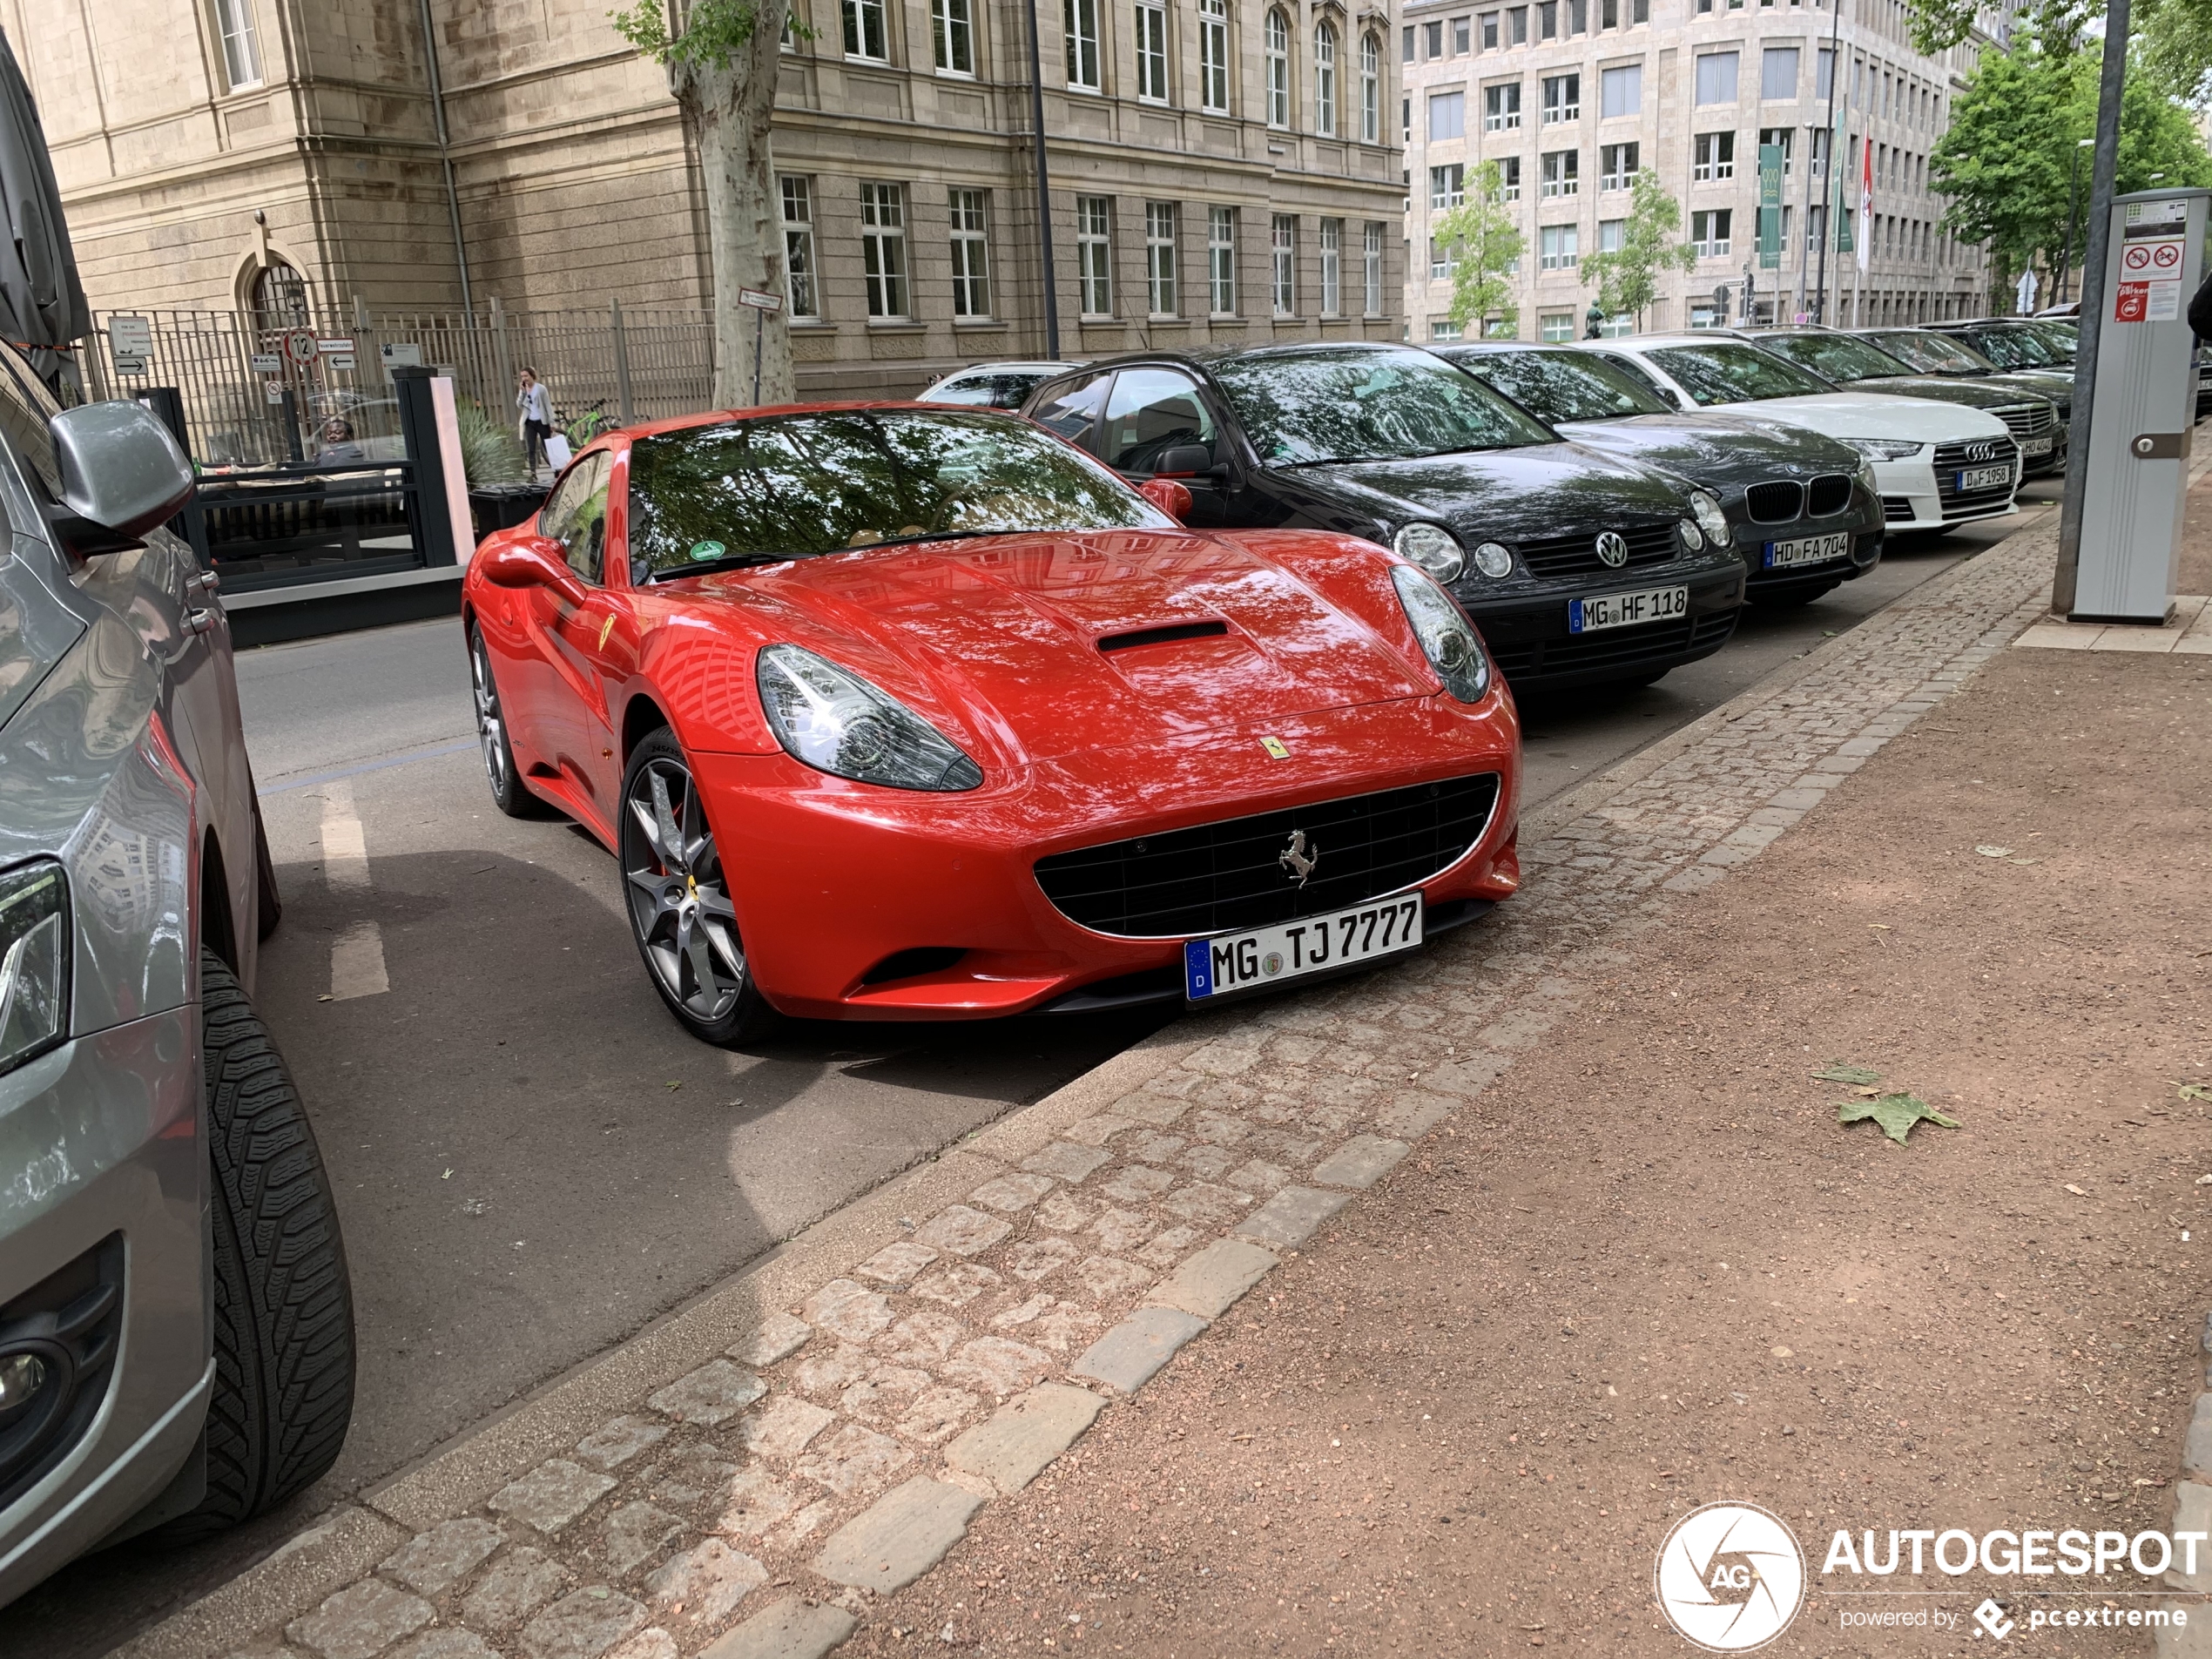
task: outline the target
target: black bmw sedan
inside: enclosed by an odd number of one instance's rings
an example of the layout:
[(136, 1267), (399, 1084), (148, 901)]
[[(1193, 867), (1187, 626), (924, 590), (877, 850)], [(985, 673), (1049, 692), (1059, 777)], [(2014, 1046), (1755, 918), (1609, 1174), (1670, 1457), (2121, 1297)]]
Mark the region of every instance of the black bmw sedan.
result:
[(1575, 446), (1522, 409), (1427, 352), (1407, 347), (1350, 344), (1290, 346), (1208, 354), (1148, 353), (1093, 364), (1042, 386), (1023, 410), (1133, 479), (1177, 478), (1190, 489), (1190, 523), (1196, 528), (1310, 528), (1359, 536), (1392, 547), (1448, 585), (1480, 630), (1495, 663), (1517, 690), (1653, 681), (1677, 665), (1717, 651), (1734, 631), (1747, 578), (1722, 507), (1710, 495), (1642, 462)]
[(1857, 451), (1837, 440), (1748, 414), (1677, 410), (1636, 378), (1593, 354), (1566, 346), (1497, 341), (1436, 347), (1436, 354), (1512, 399), (1576, 444), (1663, 469), (1712, 493), (1735, 528), (1734, 545), (1747, 567), (1751, 602), (1777, 606), (1805, 604), (1873, 568), (1882, 555), (1884, 516), (1868, 464)]

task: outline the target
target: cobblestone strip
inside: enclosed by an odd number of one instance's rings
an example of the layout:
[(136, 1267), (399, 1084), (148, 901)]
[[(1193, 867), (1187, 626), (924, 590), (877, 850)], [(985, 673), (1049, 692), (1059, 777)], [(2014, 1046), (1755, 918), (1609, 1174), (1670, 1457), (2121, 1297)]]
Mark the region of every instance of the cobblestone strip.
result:
[(377, 1567), (243, 1650), (239, 1659), (781, 1659), (829, 1652), (884, 1595), (934, 1567), (985, 1504), (1022, 1488), (1119, 1397), (1134, 1392), (1359, 1192), (1376, 1187), (1416, 1142), (1541, 1039), (1665, 908), (1761, 852), (2040, 612), (2050, 538), (2031, 531), (1927, 583), (1861, 626), (1778, 693), (1719, 722), (1595, 807), (1523, 845), (1524, 891), (1478, 925), (1395, 968), (1219, 1015), (1213, 1040), (936, 1211), (900, 1221), (898, 1236), (765, 1322), (723, 1356), (652, 1393), (463, 1513), (415, 1535)]

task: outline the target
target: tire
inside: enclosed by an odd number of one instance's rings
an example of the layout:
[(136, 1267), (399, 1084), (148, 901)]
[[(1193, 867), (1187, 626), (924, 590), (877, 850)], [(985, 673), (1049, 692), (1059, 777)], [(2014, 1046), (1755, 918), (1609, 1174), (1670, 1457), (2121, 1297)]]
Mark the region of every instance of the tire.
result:
[(519, 819), (542, 819), (553, 816), (555, 810), (530, 792), (519, 773), (489, 657), (479, 626), (471, 624), (469, 638), (476, 725), (488, 783), (494, 803), (504, 815)]
[(347, 1437), (354, 1394), (355, 1344), (349, 1278), (334, 1206), (313, 1132), (288, 1070), (234, 976), (212, 952), (200, 954), (203, 1048), (210, 1149), (215, 1379), (205, 1429), (206, 1489), (199, 1506), (159, 1529), (172, 1541), (191, 1541), (261, 1514), (299, 1494), (331, 1468)]
[(782, 1027), (785, 1020), (762, 995), (743, 949), (720, 851), (689, 762), (672, 733), (664, 727), (644, 738), (631, 754), (624, 776), (617, 853), (631, 934), (651, 983), (678, 1022), (703, 1041), (725, 1046), (765, 1038)]
[(282, 915), (282, 900), (274, 873), (272, 856), (257, 799), (253, 806), (257, 887), (257, 939), (265, 942), (278, 929)]
[(1760, 609), (1775, 610), (1798, 608), (1821, 598), (1841, 584), (1842, 577), (1833, 579), (1750, 592), (1750, 603)]

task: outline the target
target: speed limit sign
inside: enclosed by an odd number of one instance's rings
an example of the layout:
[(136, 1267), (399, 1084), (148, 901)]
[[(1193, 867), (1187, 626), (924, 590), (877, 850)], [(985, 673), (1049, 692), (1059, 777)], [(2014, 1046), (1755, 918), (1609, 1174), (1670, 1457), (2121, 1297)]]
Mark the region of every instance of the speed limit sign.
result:
[(285, 337), (285, 354), (293, 364), (303, 368), (312, 363), (319, 354), (318, 338), (312, 329), (301, 327), (289, 331)]

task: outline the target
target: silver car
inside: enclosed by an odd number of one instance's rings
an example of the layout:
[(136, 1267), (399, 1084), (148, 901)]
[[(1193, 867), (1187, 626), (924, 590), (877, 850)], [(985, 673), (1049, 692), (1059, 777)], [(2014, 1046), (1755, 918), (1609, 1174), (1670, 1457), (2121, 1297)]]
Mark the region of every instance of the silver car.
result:
[(0, 347), (0, 1605), (88, 1549), (156, 1528), (185, 1538), (252, 1516), (296, 1493), (331, 1467), (347, 1433), (354, 1379), (352, 1300), (334, 1208), (310, 1127), (288, 1073), (250, 1003), (258, 947), (279, 911), (242, 734), (226, 617), (185, 545), (160, 527), (192, 495), (191, 469), (166, 428), (134, 402), (60, 409), (13, 350)]

